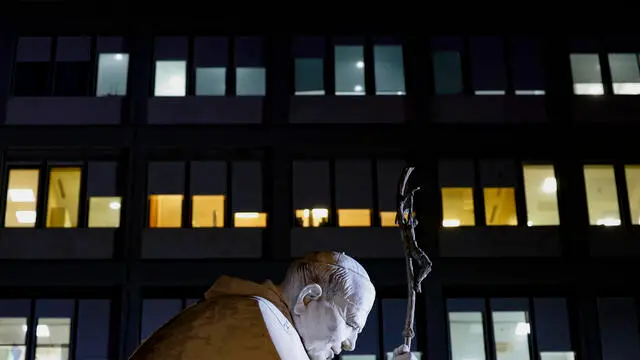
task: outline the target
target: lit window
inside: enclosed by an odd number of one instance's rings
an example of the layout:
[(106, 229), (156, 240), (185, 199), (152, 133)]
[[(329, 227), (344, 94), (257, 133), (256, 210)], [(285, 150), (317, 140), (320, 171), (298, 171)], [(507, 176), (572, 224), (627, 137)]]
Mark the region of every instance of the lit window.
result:
[(197, 228), (205, 228), (224, 227), (225, 199), (225, 195), (194, 195), (192, 198), (192, 227)]
[(513, 226), (517, 225), (516, 203), (515, 196), (515, 188), (484, 188), (485, 216), (487, 226), (501, 226), (508, 225)]
[(324, 85), (323, 62), (323, 58), (297, 58), (295, 61), (295, 95), (325, 95)]
[(530, 358), (529, 344), (531, 331), (531, 325), (528, 319), (527, 313), (523, 311), (495, 311), (492, 313), (493, 321), (493, 325), (495, 340), (495, 345), (497, 356), (497, 360), (506, 360), (514, 358), (518, 359), (529, 360)]
[(449, 325), (450, 337), (451, 359), (485, 359), (484, 336), (483, 317), (481, 312), (449, 312)]
[(81, 168), (54, 168), (50, 170), (48, 192), (46, 227), (51, 228), (74, 228), (78, 226), (78, 214), (80, 199), (79, 201), (80, 192)]
[(186, 92), (186, 61), (156, 61), (155, 85), (154, 96), (185, 96)]
[[(69, 351), (70, 338), (71, 320), (68, 318), (39, 318), (37, 323), (36, 332), (36, 344), (35, 359), (69, 359), (70, 356)], [(24, 325), (23, 331), (26, 332), (28, 326)]]
[(9, 173), (6, 210), (5, 215), (5, 227), (25, 227), (30, 228), (35, 226), (38, 192), (39, 174), (39, 170), (35, 169), (11, 169)]
[(303, 227), (318, 227), (327, 226), (329, 218), (329, 213), (328, 209), (324, 208), (315, 208), (311, 209), (298, 209), (295, 213), (298, 226)]
[(12, 360), (22, 360), (25, 358), (26, 348), (26, 332), (22, 330), (26, 328), (27, 318), (18, 318), (6, 317), (4, 318), (0, 318), (0, 358)]
[(443, 216), (442, 225), (444, 227), (475, 226), (473, 192), (473, 188), (441, 188)]
[(234, 215), (234, 227), (262, 228), (267, 227), (267, 214), (258, 212), (236, 212)]
[(571, 54), (570, 57), (574, 90), (574, 94), (579, 95), (604, 95), (601, 73), (599, 58), (597, 54)]
[(398, 45), (376, 45), (374, 48), (374, 66), (376, 90), (376, 95), (405, 95), (405, 86), (402, 47)]
[(266, 84), (263, 51), (263, 39), (259, 37), (237, 37), (235, 43), (236, 86), (236, 95), (241, 96), (261, 96), (265, 95), (266, 89)]
[(559, 216), (557, 198), (557, 182), (555, 176), (554, 167), (551, 165), (524, 165), (523, 170), (525, 191), (525, 195), (527, 210), (527, 226), (559, 225)]
[(635, 225), (640, 225), (640, 165), (625, 165), (625, 173), (626, 181), (628, 192), (628, 197), (631, 219), (631, 223)]
[(265, 95), (266, 90), (265, 75), (265, 68), (239, 68), (236, 69), (236, 78), (237, 82), (236, 87), (236, 92), (238, 96), (261, 96)]
[(590, 225), (613, 226), (617, 226), (621, 224), (617, 195), (617, 191), (613, 166), (609, 165), (588, 165), (584, 167), (584, 176)]
[(636, 95), (640, 94), (640, 75), (639, 58), (637, 54), (609, 54), (608, 56), (611, 73), (613, 89), (613, 94)]
[(149, 217), (149, 228), (180, 228), (182, 225), (182, 207), (183, 195), (150, 195), (149, 198), (150, 202)]
[(129, 56), (128, 54), (120, 53), (110, 53), (106, 54), (99, 54), (98, 63), (98, 72), (96, 92), (96, 96), (124, 96), (127, 92), (127, 83)]
[(224, 37), (195, 37), (194, 42), (194, 52), (195, 80), (195, 96), (224, 96), (226, 92), (226, 67), (228, 63), (228, 40)]
[(338, 227), (371, 227), (371, 209), (338, 209)]
[(118, 228), (120, 224), (120, 217), (122, 202), (121, 197), (113, 196), (98, 196), (89, 198), (89, 205), (88, 228)]
[(394, 211), (381, 211), (380, 214), (380, 223), (381, 227), (397, 227), (396, 221), (396, 214), (398, 214)]
[(341, 45), (335, 47), (335, 87), (336, 95), (364, 95), (365, 93), (364, 56), (363, 46), (347, 46)]
[(220, 68), (210, 67), (200, 67), (196, 69), (196, 87), (195, 91), (197, 96), (220, 96), (225, 95), (226, 89), (226, 68), (218, 67)]

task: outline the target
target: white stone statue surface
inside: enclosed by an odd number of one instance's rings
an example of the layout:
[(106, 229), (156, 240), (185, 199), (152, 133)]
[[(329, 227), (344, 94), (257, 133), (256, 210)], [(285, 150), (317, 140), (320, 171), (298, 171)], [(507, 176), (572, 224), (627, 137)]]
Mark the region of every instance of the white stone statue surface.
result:
[[(268, 280), (261, 284), (223, 275), (205, 294), (205, 300), (184, 310), (165, 324), (141, 344), (129, 360), (159, 360), (172, 359), (193, 360), (206, 359), (323, 360), (330, 359), (341, 352), (354, 350), (358, 335), (365, 326), (366, 320), (375, 300), (375, 289), (365, 270), (357, 261), (343, 253), (333, 252), (317, 252), (295, 261), (290, 267), (282, 284), (277, 286)], [(415, 359), (406, 346), (400, 346), (394, 352), (394, 360), (410, 360)]]

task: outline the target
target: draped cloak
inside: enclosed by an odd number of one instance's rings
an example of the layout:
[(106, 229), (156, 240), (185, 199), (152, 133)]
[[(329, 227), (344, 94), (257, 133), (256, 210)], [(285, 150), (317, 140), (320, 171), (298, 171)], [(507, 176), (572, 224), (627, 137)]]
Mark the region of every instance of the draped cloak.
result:
[(129, 360), (205, 360), (212, 359), (309, 360), (301, 340), (293, 324), (288, 307), (275, 285), (269, 281), (260, 284), (223, 275), (205, 294), (205, 300), (186, 309), (167, 322), (141, 344), (131, 356)]

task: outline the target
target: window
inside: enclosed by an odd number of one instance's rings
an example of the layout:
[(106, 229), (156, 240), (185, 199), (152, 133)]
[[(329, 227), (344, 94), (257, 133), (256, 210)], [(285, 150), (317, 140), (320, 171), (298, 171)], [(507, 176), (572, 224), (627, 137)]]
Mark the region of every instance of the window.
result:
[(526, 203), (527, 209), (527, 226), (538, 226), (559, 225), (559, 216), (557, 198), (557, 182), (553, 165), (523, 165), (523, 171)]
[(7, 201), (5, 213), (5, 227), (15, 227), (30, 228), (35, 227), (37, 212), (37, 204), (39, 184), (39, 169), (10, 169), (8, 178)]
[(396, 44), (374, 45), (374, 65), (375, 79), (376, 95), (405, 95), (405, 82), (403, 61), (402, 46)]
[(397, 206), (396, 191), (398, 179), (406, 164), (404, 161), (392, 159), (377, 160), (378, 192), (378, 201), (380, 221), (380, 227), (396, 227), (397, 225), (395, 221), (397, 210)]
[(640, 78), (639, 55), (634, 53), (630, 54), (618, 53), (613, 54), (608, 54), (609, 63), (610, 67), (613, 86), (613, 93), (617, 95), (636, 95), (640, 94)]
[(334, 45), (335, 75), (335, 89), (336, 95), (365, 95), (365, 77), (364, 46), (356, 44), (359, 41), (348, 41), (341, 39), (340, 44)]
[(78, 213), (80, 201), (80, 184), (82, 169), (78, 167), (60, 167), (58, 168), (51, 168), (49, 172), (49, 180), (47, 196), (47, 208), (46, 227), (51, 228), (73, 228), (78, 227)]
[[(511, 298), (497, 299), (447, 299), (449, 324), (451, 360), (455, 360), (492, 358), (485, 349), (495, 350), (495, 358), (499, 360), (507, 360), (511, 359), (526, 360), (538, 358), (537, 356), (531, 357), (531, 346), (539, 351), (540, 360), (573, 360), (575, 355), (571, 347), (566, 301), (561, 298), (539, 298), (531, 299)], [(535, 307), (535, 319), (531, 318), (529, 305)], [(492, 343), (493, 347), (486, 347), (486, 343)]]
[(293, 166), (293, 201), (295, 212), (295, 226), (300, 227), (318, 227), (330, 225), (329, 211), (331, 203), (329, 166), (329, 161), (294, 161)]
[[(36, 300), (22, 299), (0, 300), (0, 359), (24, 360), (28, 349), (34, 351), (36, 359), (101, 359), (112, 358), (108, 348), (109, 340), (110, 301), (105, 299), (40, 299)], [(72, 346), (73, 333), (75, 333), (75, 347)], [(35, 312), (30, 311), (35, 301)], [(75, 348), (75, 353), (70, 352)]]
[(50, 95), (51, 83), (51, 65), (52, 39), (49, 37), (20, 37), (17, 44), (16, 61), (14, 70), (13, 87), (13, 94), (16, 96), (45, 96)]
[(609, 165), (584, 165), (584, 176), (590, 225), (613, 226), (618, 226), (621, 222), (618, 203), (617, 192), (614, 170), (613, 166)]
[[(404, 321), (398, 321), (398, 319), (404, 319), (406, 315), (407, 300), (403, 298), (394, 298), (392, 299), (381, 299), (378, 306), (382, 306), (382, 327), (381, 332), (384, 334), (402, 334), (404, 327)], [(384, 359), (391, 360), (393, 359), (392, 352), (398, 345), (398, 337), (392, 336), (383, 336), (382, 342), (385, 353)], [(421, 360), (422, 353), (417, 351), (418, 346), (416, 337), (414, 337), (411, 346), (411, 350), (414, 356), (419, 360)], [(414, 330), (417, 335), (417, 331), (414, 325)]]
[(266, 91), (266, 75), (264, 66), (263, 49), (262, 39), (257, 37), (238, 37), (235, 41), (236, 59), (236, 95), (241, 96), (264, 96)]
[(87, 226), (90, 228), (118, 228), (120, 224), (122, 201), (122, 197), (117, 195), (118, 192), (116, 188), (117, 182), (117, 163), (113, 162), (89, 162), (88, 167), (87, 194), (88, 202), (88, 221)]
[(178, 228), (182, 227), (182, 214), (184, 191), (184, 182), (185, 172), (184, 163), (178, 162), (154, 162), (149, 164), (149, 176), (148, 180), (149, 196), (149, 222), (148, 224), (150, 228)]
[(226, 70), (228, 63), (228, 42), (227, 38), (221, 37), (196, 37), (195, 42), (194, 57), (196, 86), (195, 84), (195, 95), (200, 96), (224, 96), (226, 93)]
[(262, 211), (262, 174), (261, 163), (257, 161), (238, 161), (232, 163), (232, 205), (234, 216), (233, 223), (235, 227), (263, 228), (267, 226), (267, 214)]
[(475, 226), (475, 220), (473, 190), (474, 174), (472, 161), (460, 160), (462, 161), (441, 161), (439, 165), (439, 181), (441, 189), (442, 199), (442, 227)]
[(628, 197), (631, 219), (631, 223), (635, 225), (640, 225), (640, 166), (636, 165), (625, 165), (625, 173), (626, 181), (628, 192)]
[[(149, 164), (149, 228), (177, 228), (184, 227), (203, 228), (226, 227), (227, 201), (227, 163), (220, 161), (193, 161), (188, 164), (190, 171), (190, 180), (189, 184), (190, 194), (189, 202), (184, 202), (186, 164), (182, 162), (153, 162)], [(267, 214), (261, 211), (261, 168), (258, 162), (247, 161), (232, 163), (233, 176), (231, 187), (231, 209), (234, 215), (229, 226), (242, 227), (266, 227), (267, 219)], [(189, 222), (183, 222), (185, 215), (191, 218)], [(191, 209), (186, 208), (190, 202)]]
[(573, 80), (574, 94), (579, 95), (603, 95), (604, 91), (598, 54), (571, 54), (570, 57), (572, 74)]
[(494, 160), (486, 160), (481, 162), (481, 178), (482, 182), (485, 211), (486, 226), (514, 226), (518, 224), (516, 208), (515, 187), (516, 183), (515, 174), (515, 170), (512, 162), (508, 161)]
[(142, 306), (142, 315), (140, 341), (145, 340), (172, 318), (177, 315), (183, 310), (199, 301), (199, 299), (144, 299)]
[(372, 171), (371, 162), (366, 160), (352, 159), (354, 160), (335, 160), (335, 180), (336, 196), (337, 222), (339, 227), (370, 227), (372, 224), (372, 183), (371, 179)]
[(324, 82), (324, 59), (325, 39), (321, 37), (298, 37), (294, 39), (295, 77), (295, 95), (325, 95)]
[(220, 228), (225, 226), (225, 219), (226, 197), (227, 192), (226, 185), (226, 176), (227, 172), (226, 163), (219, 161), (193, 161), (190, 166), (191, 173), (190, 182), (190, 188), (192, 199), (192, 228)]
[(54, 95), (63, 96), (84, 96), (89, 95), (90, 86), (89, 81), (92, 68), (90, 57), (91, 37), (59, 37), (57, 40), (57, 46), (54, 77)]
[(640, 358), (640, 340), (638, 332), (637, 311), (637, 306), (634, 298), (600, 298), (598, 301), (598, 307), (602, 355), (602, 360), (633, 359)]
[(435, 37), (432, 41), (432, 46), (434, 50), (433, 56), (433, 60), (435, 88), (436, 95), (450, 95), (461, 94), (463, 91), (463, 81), (461, 59), (461, 54), (463, 47), (463, 42), (461, 37)]
[(506, 73), (503, 38), (488, 36), (480, 36), (478, 37), (471, 37), (470, 42), (470, 50), (472, 73), (472, 81), (475, 95), (505, 95), (506, 83)]
[(511, 38), (512, 74), (513, 84), (516, 95), (545, 95), (545, 78), (543, 70), (541, 54), (541, 43), (539, 39), (531, 37), (517, 37)]
[(186, 61), (188, 50), (188, 42), (186, 37), (158, 37), (155, 41), (155, 75), (154, 96), (186, 96)]
[(129, 54), (124, 51), (123, 40), (121, 37), (98, 37), (97, 41), (98, 63), (98, 69), (96, 89), (96, 96), (125, 96), (127, 93), (128, 67), (129, 63)]

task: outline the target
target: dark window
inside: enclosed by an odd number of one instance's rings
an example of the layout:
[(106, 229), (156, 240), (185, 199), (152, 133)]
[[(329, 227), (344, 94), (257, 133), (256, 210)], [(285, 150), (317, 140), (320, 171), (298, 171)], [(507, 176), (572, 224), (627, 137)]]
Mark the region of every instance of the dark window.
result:
[(59, 37), (57, 43), (56, 62), (55, 71), (54, 94), (60, 96), (84, 96), (89, 95), (89, 81), (92, 68), (90, 61), (90, 49), (91, 39), (88, 37)]
[(472, 81), (475, 95), (504, 95), (506, 87), (506, 75), (503, 38), (484, 36), (482, 37), (472, 37), (470, 40), (470, 51), (472, 71)]
[(325, 39), (321, 37), (312, 37), (310, 38), (295, 38), (294, 43), (295, 73), (295, 95), (325, 95), (324, 82), (324, 57)]
[(45, 96), (50, 95), (51, 53), (52, 39), (47, 37), (22, 37), (18, 39), (15, 69), (14, 70), (14, 96)]
[(544, 95), (545, 81), (542, 65), (541, 50), (541, 45), (539, 40), (535, 38), (516, 37), (511, 39), (512, 65), (512, 71), (513, 83), (516, 95)]
[(435, 92), (438, 95), (446, 95), (461, 94), (463, 91), (463, 80), (461, 60), (461, 54), (463, 46), (463, 40), (459, 37), (437, 37), (432, 39)]

